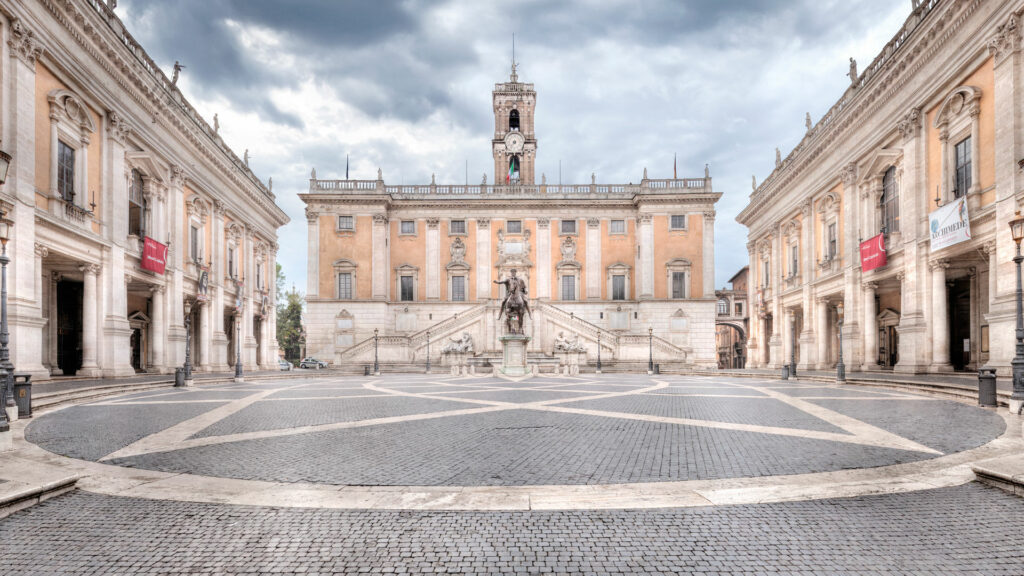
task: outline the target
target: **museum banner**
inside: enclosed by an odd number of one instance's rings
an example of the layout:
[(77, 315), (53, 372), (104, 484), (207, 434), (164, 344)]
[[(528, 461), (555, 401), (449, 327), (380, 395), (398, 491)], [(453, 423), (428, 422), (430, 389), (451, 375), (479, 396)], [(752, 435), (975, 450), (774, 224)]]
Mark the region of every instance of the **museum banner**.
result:
[(962, 197), (945, 205), (929, 214), (930, 245), (932, 252), (971, 239), (968, 211), (966, 197)]
[(144, 242), (143, 255), (141, 263), (142, 269), (154, 272), (158, 274), (164, 274), (165, 270), (167, 253), (167, 246), (146, 236)]
[(880, 234), (865, 241), (860, 244), (860, 253), (862, 272), (867, 272), (886, 265), (887, 263), (887, 257), (884, 234)]

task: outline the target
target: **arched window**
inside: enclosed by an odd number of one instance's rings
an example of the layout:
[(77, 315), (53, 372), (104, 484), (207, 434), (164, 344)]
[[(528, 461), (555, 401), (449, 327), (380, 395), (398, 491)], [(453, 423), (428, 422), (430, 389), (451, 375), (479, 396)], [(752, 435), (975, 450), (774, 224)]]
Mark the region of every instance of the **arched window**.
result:
[(143, 178), (141, 172), (137, 169), (131, 170), (131, 180), (129, 190), (129, 212), (128, 216), (129, 226), (129, 234), (141, 237), (144, 236), (144, 217), (146, 205), (145, 198), (143, 192)]
[(890, 167), (886, 171), (883, 177), (882, 184), (882, 195), (880, 201), (882, 216), (882, 232), (887, 235), (899, 231), (899, 191), (895, 167)]
[(510, 111), (509, 120), (509, 131), (520, 131), (520, 118), (518, 110), (514, 109)]
[(510, 162), (507, 178), (507, 182), (518, 182), (520, 178), (520, 161), (518, 155), (514, 155), (510, 157), (509, 164)]

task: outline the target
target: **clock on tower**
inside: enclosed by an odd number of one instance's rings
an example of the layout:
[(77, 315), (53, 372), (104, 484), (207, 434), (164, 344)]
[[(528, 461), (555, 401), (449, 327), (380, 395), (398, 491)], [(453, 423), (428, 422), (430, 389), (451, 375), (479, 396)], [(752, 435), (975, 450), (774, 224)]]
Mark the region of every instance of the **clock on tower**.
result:
[(537, 145), (534, 129), (534, 113), (536, 101), (536, 94), (532, 84), (518, 82), (517, 65), (513, 63), (509, 82), (497, 83), (492, 94), (495, 117), (495, 133), (492, 142), (492, 149), (495, 165), (495, 184), (517, 184), (532, 185), (535, 181), (535, 157)]

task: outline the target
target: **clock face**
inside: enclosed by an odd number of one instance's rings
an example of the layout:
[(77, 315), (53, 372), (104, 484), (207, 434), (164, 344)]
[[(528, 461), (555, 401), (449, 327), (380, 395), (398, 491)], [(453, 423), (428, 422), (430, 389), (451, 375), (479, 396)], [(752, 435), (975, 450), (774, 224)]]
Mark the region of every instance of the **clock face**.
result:
[(511, 132), (505, 138), (505, 143), (506, 149), (510, 152), (517, 153), (522, 152), (525, 140), (522, 134), (515, 132)]

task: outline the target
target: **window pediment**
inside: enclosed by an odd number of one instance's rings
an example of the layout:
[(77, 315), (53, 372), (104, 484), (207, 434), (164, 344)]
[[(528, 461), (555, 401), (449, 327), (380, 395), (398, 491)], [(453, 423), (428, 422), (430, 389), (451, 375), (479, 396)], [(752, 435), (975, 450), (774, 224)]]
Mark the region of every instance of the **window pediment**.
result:
[(332, 263), (332, 267), (337, 271), (347, 271), (352, 270), (358, 267), (358, 264), (354, 261), (346, 258), (342, 258), (337, 260)]
[(55, 116), (60, 120), (65, 120), (78, 127), (83, 137), (96, 131), (96, 127), (88, 108), (74, 93), (64, 89), (51, 91), (48, 96), (51, 117)]
[(954, 89), (950, 95), (946, 98), (936, 114), (933, 124), (933, 128), (940, 128), (949, 123), (950, 121), (959, 117), (965, 112), (974, 116), (979, 110), (979, 104), (982, 94), (981, 89), (973, 86), (965, 85)]

